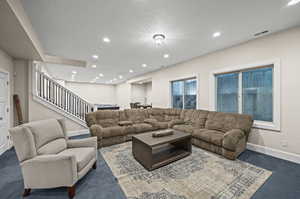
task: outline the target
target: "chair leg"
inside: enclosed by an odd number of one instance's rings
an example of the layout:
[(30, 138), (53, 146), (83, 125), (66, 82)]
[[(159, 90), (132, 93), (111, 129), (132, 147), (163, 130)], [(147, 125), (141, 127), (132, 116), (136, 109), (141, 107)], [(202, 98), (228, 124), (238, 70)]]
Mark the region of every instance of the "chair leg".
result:
[(94, 169), (98, 168), (97, 167), (97, 166), (96, 162), (95, 162), (92, 167)]
[(68, 194), (70, 199), (72, 199), (75, 195), (75, 190), (76, 192), (75, 187), (75, 185), (74, 185), (71, 187), (66, 188), (68, 189)]
[(31, 189), (24, 189), (23, 197), (29, 196), (31, 191)]

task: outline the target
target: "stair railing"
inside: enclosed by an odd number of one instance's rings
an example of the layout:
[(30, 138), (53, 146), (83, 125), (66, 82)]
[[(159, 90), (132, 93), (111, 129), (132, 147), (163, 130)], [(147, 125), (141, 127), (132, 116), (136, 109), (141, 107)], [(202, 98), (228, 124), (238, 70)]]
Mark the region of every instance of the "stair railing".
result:
[(35, 70), (36, 88), (37, 96), (42, 99), (62, 110), (83, 121), (85, 121), (85, 117), (86, 113), (94, 111), (93, 110), (93, 105), (83, 99), (74, 93), (57, 82), (42, 72)]

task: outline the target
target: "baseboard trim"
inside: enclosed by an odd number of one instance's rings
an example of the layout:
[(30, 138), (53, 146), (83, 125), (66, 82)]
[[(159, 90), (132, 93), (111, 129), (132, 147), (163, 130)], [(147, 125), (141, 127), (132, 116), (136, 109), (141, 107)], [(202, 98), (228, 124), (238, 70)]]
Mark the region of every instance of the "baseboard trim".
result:
[(68, 137), (76, 136), (89, 134), (89, 129), (85, 129), (81, 130), (73, 131), (68, 131), (67, 133)]
[(250, 143), (247, 143), (247, 149), (249, 149), (249, 150), (265, 154), (271, 156), (281, 159), (289, 161), (300, 164), (300, 155), (293, 153), (283, 151), (276, 149), (271, 148), (269, 147), (258, 145)]

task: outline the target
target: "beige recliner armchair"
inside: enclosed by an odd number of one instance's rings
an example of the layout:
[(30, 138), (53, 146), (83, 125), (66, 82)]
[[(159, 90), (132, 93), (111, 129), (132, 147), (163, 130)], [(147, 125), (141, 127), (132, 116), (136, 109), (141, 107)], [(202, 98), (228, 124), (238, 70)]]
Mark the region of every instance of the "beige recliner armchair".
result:
[(96, 170), (97, 152), (97, 141), (96, 137), (87, 138), (83, 139), (69, 140), (66, 134), (65, 124), (63, 119), (48, 119), (50, 120), (35, 121), (9, 130), (11, 135), (18, 158), (20, 163), (24, 181), (24, 192), (23, 196), (29, 196), (31, 189), (47, 188), (64, 187), (68, 187), (68, 193), (70, 198), (73, 198), (75, 194), (75, 183), (85, 175), (92, 167)]

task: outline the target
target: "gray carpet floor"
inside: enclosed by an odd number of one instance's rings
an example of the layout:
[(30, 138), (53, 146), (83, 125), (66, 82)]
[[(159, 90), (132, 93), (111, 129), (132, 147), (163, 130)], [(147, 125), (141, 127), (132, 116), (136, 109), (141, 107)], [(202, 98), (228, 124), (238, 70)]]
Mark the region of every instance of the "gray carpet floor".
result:
[[(272, 176), (265, 183), (255, 194), (251, 199), (300, 199), (300, 164), (297, 164), (247, 150), (239, 158), (239, 159), (269, 170), (273, 172)], [(76, 195), (75, 199), (127, 199), (111, 171), (101, 155), (99, 154), (97, 170), (92, 170), (82, 179), (76, 184)], [(11, 149), (0, 156), (0, 199), (20, 199), (23, 188), (23, 184), (21, 172), (14, 149)], [(56, 189), (33, 190), (28, 199), (68, 199), (66, 188), (58, 188)], [(75, 138), (81, 138), (87, 136), (76, 136)]]

